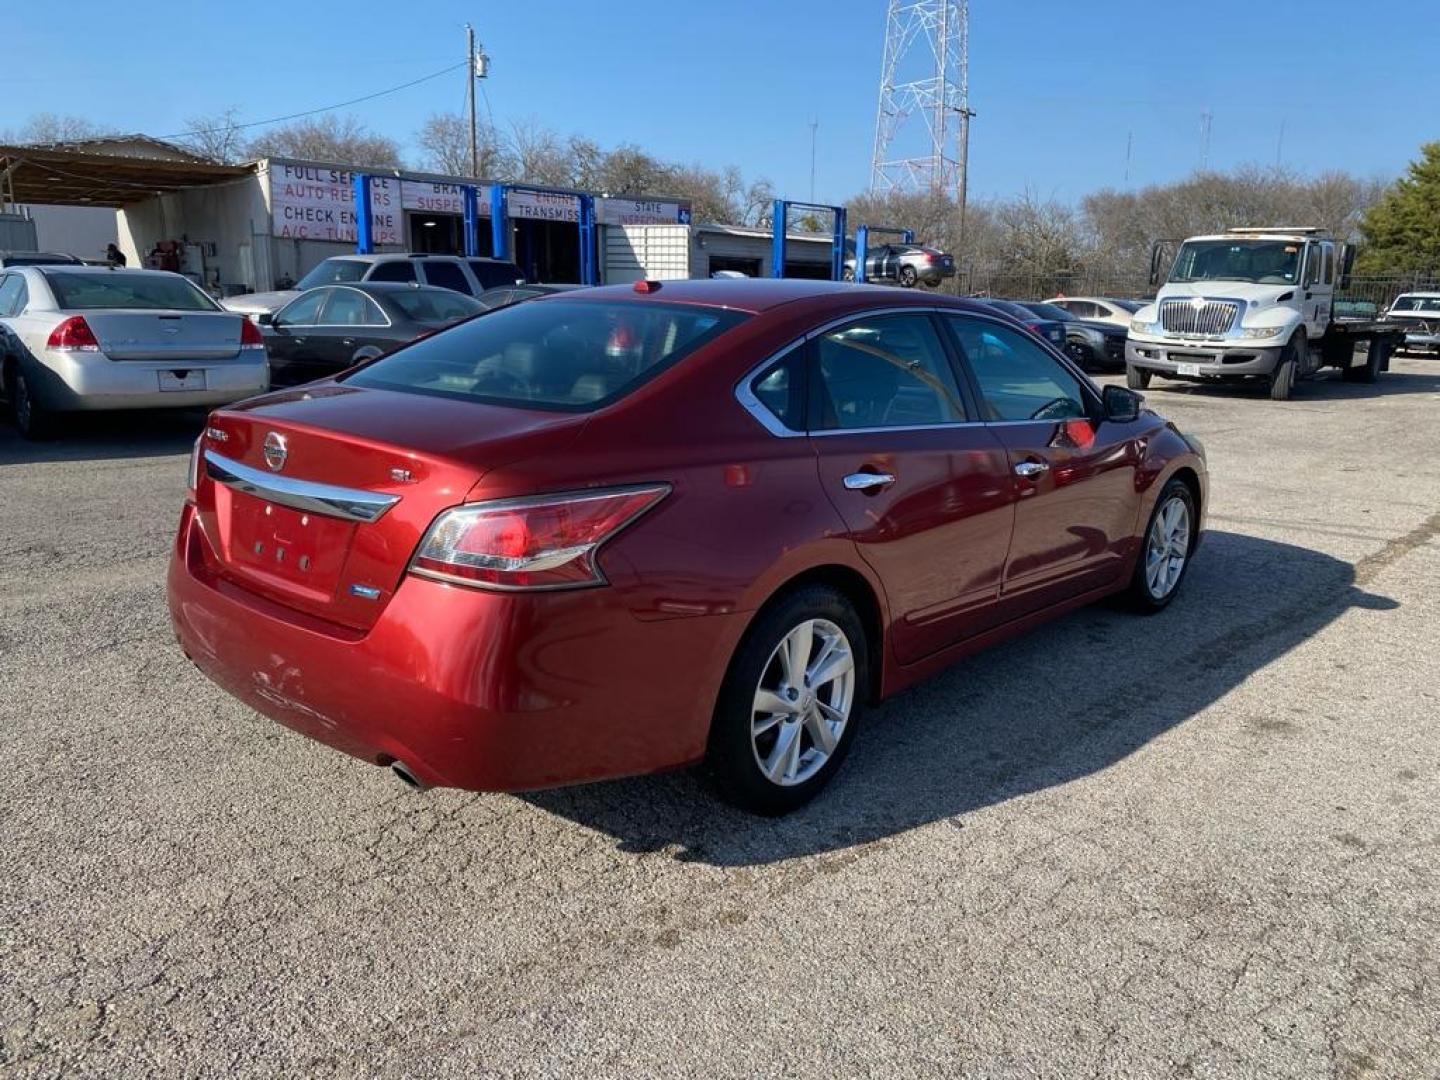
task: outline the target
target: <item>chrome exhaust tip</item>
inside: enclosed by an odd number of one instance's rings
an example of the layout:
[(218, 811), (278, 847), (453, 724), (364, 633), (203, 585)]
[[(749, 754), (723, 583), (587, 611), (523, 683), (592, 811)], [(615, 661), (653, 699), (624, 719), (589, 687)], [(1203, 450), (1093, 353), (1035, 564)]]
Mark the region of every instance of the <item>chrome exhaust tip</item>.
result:
[(398, 779), (408, 787), (418, 792), (422, 792), (427, 789), (427, 785), (420, 781), (403, 762), (396, 761), (391, 764), (391, 770)]

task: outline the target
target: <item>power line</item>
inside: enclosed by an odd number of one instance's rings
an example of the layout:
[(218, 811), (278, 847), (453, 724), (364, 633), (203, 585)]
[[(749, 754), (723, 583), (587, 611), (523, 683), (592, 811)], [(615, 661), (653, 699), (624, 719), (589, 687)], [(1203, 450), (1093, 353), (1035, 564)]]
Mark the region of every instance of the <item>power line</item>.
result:
[(438, 71), (396, 86), (334, 104), (291, 114), (244, 123), (212, 128), (205, 128), (162, 136), (161, 140), (172, 140), (233, 130), (241, 130), (299, 119), (377, 99), (438, 78), (468, 65), (467, 61), (448, 66)]

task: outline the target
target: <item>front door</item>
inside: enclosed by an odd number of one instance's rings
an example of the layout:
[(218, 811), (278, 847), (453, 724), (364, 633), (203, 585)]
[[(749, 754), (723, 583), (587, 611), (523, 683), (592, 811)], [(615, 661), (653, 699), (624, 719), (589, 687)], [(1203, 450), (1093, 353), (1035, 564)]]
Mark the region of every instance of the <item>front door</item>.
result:
[(809, 424), (823, 490), (842, 517), (861, 555), (882, 580), (893, 619), (892, 640), (897, 661), (910, 663), (992, 625), (1014, 517), (1013, 491), (1007, 454), (990, 429), (975, 420), (966, 405), (938, 327), (931, 314), (916, 312), (863, 317), (819, 336), (811, 343)]
[(1303, 294), (1304, 316), (1308, 338), (1311, 343), (1317, 342), (1327, 329), (1331, 313), (1334, 287), (1335, 262), (1333, 242), (1312, 242), (1307, 245), (1307, 261), (1304, 273), (1305, 289)]
[(1015, 530), (1003, 576), (1002, 603), (1006, 618), (1014, 618), (1114, 582), (1123, 571), (1132, 546), (1140, 499), (1136, 487), (1141, 422), (1120, 423), (1099, 420), (1099, 401), (1081, 377), (1024, 332), (979, 316), (946, 316), (991, 432), (1005, 446), (1016, 497)]
[(321, 310), (330, 292), (330, 288), (309, 289), (277, 312), (264, 334), (273, 386), (285, 386), (305, 381), (315, 344), (312, 340)]

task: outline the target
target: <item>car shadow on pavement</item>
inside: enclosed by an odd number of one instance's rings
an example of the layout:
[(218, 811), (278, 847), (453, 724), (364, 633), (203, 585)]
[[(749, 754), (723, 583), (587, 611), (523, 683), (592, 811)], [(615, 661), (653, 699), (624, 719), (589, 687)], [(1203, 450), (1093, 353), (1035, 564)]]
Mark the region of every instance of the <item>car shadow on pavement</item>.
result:
[[(1356, 584), (1355, 566), (1310, 549), (1229, 532), (1209, 532), (1176, 602), (1157, 616), (1139, 617), (1099, 604), (967, 659), (866, 714), (851, 754), (839, 775), (812, 804), (781, 820), (758, 819), (720, 804), (691, 774), (680, 773), (525, 794), (526, 802), (612, 837), (627, 852), (672, 852), (677, 859), (723, 866), (757, 865), (850, 848), (948, 818), (959, 826), (965, 814), (1097, 773), (1129, 756), (1172, 728), (1187, 722), (1253, 674), (1307, 640), (1350, 609), (1393, 610), (1395, 601), (1367, 593)], [(1263, 723), (1308, 711), (1306, 702), (1277, 702)]]
[[(1381, 374), (1375, 383), (1344, 382), (1338, 372), (1328, 371), (1317, 378), (1306, 379), (1295, 385), (1291, 402), (1302, 404), (1308, 400), (1319, 401), (1358, 400), (1409, 394), (1440, 394), (1440, 363), (1434, 372), (1394, 371)], [(1175, 394), (1222, 397), (1265, 398), (1269, 395), (1264, 383), (1259, 381), (1232, 383), (1213, 382), (1194, 383), (1156, 378), (1144, 392), (1148, 404), (1162, 411), (1166, 395)]]
[(204, 409), (187, 409), (78, 413), (66, 415), (58, 435), (44, 441), (28, 441), (20, 436), (5, 410), (9, 407), (0, 404), (0, 466), (30, 463), (143, 458), (188, 454), (204, 425), (207, 413)]

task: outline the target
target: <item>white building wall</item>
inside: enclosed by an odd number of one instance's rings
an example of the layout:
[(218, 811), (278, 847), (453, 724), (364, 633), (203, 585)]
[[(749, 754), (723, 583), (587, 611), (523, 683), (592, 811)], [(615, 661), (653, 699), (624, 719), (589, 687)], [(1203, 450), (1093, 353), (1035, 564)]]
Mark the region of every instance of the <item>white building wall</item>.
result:
[(622, 284), (644, 279), (659, 280), (676, 280), (691, 277), (689, 225), (610, 225), (604, 228), (604, 255), (602, 278), (606, 284)]
[(108, 207), (35, 205), (28, 208), (28, 213), (36, 225), (38, 250), (72, 254), (85, 259), (104, 259), (107, 244), (117, 241), (118, 233), (116, 211)]

